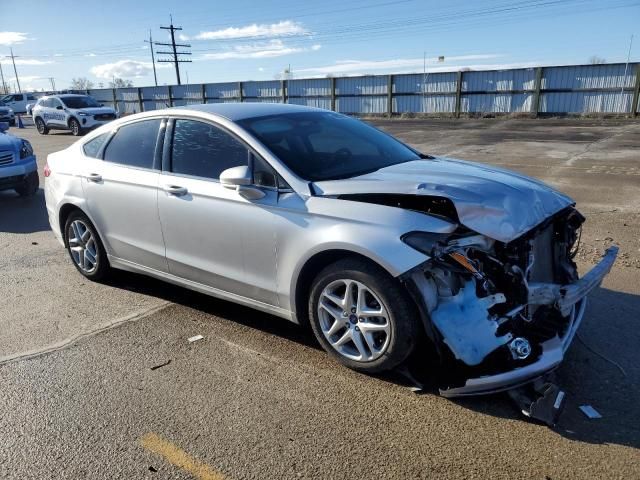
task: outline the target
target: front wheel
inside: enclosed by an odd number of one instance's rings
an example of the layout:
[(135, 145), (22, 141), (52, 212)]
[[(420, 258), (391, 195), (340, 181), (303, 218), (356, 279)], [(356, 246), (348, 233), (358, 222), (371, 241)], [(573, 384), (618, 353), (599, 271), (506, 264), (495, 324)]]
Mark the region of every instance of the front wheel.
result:
[(40, 118), (36, 118), (35, 122), (38, 133), (42, 135), (46, 135), (50, 132), (44, 121)]
[(27, 197), (32, 196), (36, 194), (39, 188), (39, 177), (37, 172), (32, 172), (26, 176), (23, 182), (23, 184), (15, 188), (16, 193), (23, 197)]
[(105, 250), (95, 228), (86, 215), (79, 211), (75, 211), (70, 214), (65, 223), (64, 232), (64, 240), (69, 254), (77, 270), (84, 276), (91, 280), (97, 281), (103, 279), (110, 269)]
[(399, 283), (381, 268), (363, 260), (352, 258), (339, 261), (323, 269), (314, 280), (309, 301), (309, 316), (314, 334), (322, 346), (329, 354), (348, 367), (360, 371), (372, 373), (390, 370), (405, 360), (412, 352), (419, 334), (420, 326), (415, 306)]
[(82, 134), (82, 130), (79, 121), (74, 118), (72, 118), (69, 123), (69, 127), (71, 131), (71, 133), (75, 136), (79, 136)]

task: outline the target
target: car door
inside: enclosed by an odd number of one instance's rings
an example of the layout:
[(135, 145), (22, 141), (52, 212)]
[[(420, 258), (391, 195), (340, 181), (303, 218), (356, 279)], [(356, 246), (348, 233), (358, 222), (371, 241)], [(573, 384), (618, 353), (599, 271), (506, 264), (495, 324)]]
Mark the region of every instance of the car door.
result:
[(64, 111), (64, 106), (59, 98), (52, 97), (47, 100), (45, 110), (43, 117), (45, 124), (49, 127), (66, 127), (66, 115)]
[(91, 158), (87, 152), (92, 150), (89, 141), (85, 146), (85, 158), (83, 162), (82, 183), (89, 211), (110, 254), (122, 260), (163, 272), (167, 271), (163, 239), (158, 216), (157, 199), (160, 160), (165, 121), (159, 118), (141, 120), (121, 125), (101, 149), (101, 158)]
[(249, 164), (253, 152), (238, 137), (218, 125), (195, 119), (175, 118), (168, 131), (162, 173), (159, 184), (158, 204), (169, 271), (174, 275), (210, 287), (272, 305), (277, 305), (274, 218), (270, 210), (277, 202), (277, 189), (263, 186), (264, 196), (257, 200), (246, 200), (235, 190), (224, 187), (219, 181), (219, 174), (228, 168)]

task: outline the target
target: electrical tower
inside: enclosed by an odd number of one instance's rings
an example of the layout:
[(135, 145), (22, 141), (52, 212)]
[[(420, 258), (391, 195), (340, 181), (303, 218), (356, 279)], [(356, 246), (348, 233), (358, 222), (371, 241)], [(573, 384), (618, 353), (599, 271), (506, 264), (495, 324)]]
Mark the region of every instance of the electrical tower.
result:
[(175, 31), (181, 31), (182, 27), (174, 27), (171, 19), (171, 23), (169, 27), (162, 26), (159, 28), (166, 30), (170, 30), (171, 34), (171, 43), (154, 42), (156, 45), (173, 47), (171, 52), (161, 51), (155, 52), (158, 54), (171, 55), (174, 59), (159, 59), (158, 63), (174, 63), (178, 85), (181, 85), (179, 66), (179, 63), (191, 63), (191, 60), (180, 59), (178, 55), (191, 55), (191, 52), (177, 51), (177, 47), (190, 48), (191, 44), (176, 44), (175, 39)]

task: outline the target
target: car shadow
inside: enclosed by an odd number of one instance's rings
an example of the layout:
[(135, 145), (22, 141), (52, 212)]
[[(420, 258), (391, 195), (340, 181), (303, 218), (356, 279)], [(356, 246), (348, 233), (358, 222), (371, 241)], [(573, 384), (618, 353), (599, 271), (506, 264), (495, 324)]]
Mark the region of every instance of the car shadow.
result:
[(39, 189), (37, 193), (31, 197), (21, 197), (12, 190), (0, 191), (0, 232), (24, 234), (32, 233), (50, 230), (43, 189)]
[[(625, 369), (626, 377), (614, 366), (596, 355), (577, 339), (568, 351), (565, 361), (557, 371), (556, 383), (567, 393), (566, 407), (554, 431), (570, 440), (596, 444), (618, 444), (640, 449), (640, 426), (637, 421), (640, 416), (640, 364), (637, 347), (640, 342), (640, 329), (628, 326), (631, 319), (637, 323), (632, 313), (640, 311), (640, 296), (600, 288), (592, 293), (580, 336), (590, 348), (620, 364)], [(257, 315), (255, 310), (133, 273), (118, 271), (107, 282), (112, 287), (125, 289), (160, 298), (273, 335), (319, 350), (321, 348), (309, 330), (278, 317), (262, 313)], [(435, 356), (427, 350), (418, 350), (407, 362), (405, 366), (393, 372), (377, 376), (379, 380), (414, 389), (417, 381), (423, 388), (416, 394), (439, 395), (433, 368), (438, 364)], [(506, 393), (450, 400), (463, 407), (481, 414), (516, 421), (531, 422), (516, 407)], [(600, 419), (592, 420), (583, 415), (577, 406), (591, 404), (604, 416)], [(619, 311), (615, 316), (611, 315), (612, 306)]]

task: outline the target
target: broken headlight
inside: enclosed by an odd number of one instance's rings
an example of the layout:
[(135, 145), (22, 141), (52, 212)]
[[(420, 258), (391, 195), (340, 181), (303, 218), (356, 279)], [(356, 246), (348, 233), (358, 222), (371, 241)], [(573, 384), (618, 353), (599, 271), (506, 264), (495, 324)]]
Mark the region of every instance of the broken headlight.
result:
[(404, 243), (421, 252), (432, 257), (438, 257), (442, 255), (447, 247), (450, 234), (445, 234), (425, 232), (411, 232), (402, 236), (401, 239)]

